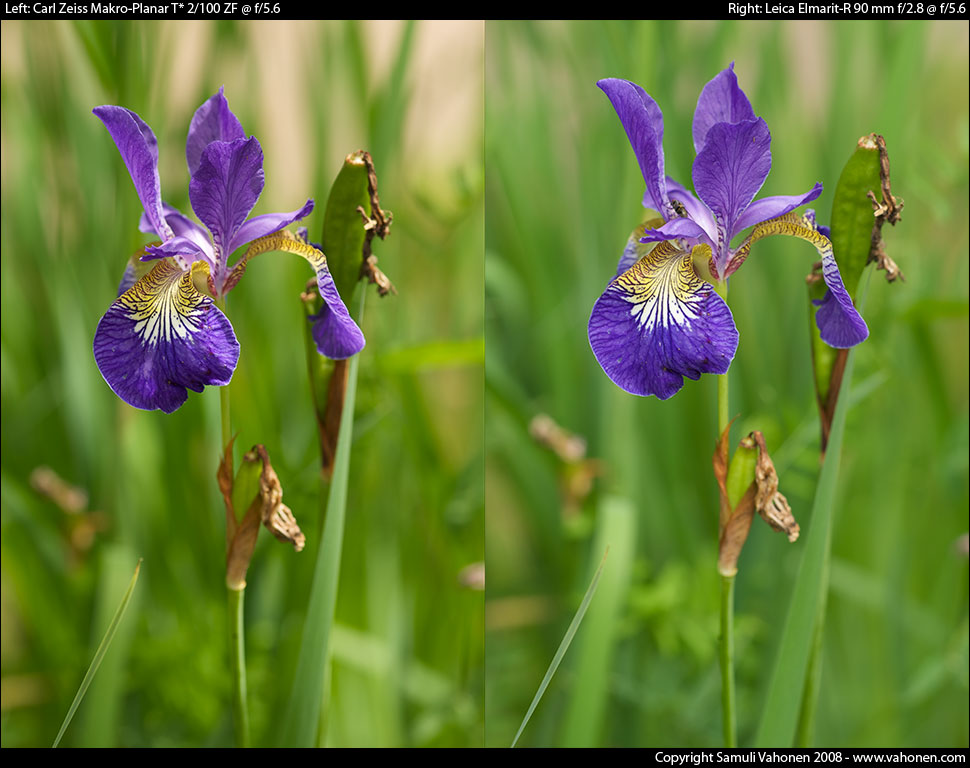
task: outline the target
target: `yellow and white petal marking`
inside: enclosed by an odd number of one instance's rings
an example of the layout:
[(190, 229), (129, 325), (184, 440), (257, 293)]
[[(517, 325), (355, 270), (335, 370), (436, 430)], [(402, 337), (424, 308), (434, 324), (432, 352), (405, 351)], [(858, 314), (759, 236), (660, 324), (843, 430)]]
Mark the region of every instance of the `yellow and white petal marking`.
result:
[(725, 373), (737, 348), (738, 335), (729, 310), (710, 284), (701, 279), (694, 271), (692, 257), (709, 257), (709, 245), (696, 246), (694, 252), (683, 250), (676, 241), (663, 241), (610, 284), (595, 305), (589, 321), (589, 339), (596, 358), (610, 378), (625, 391), (640, 395), (654, 395), (666, 400), (683, 386), (683, 377), (698, 379), (701, 373)]
[(119, 298), (119, 302), (128, 312), (128, 318), (134, 321), (133, 332), (141, 338), (143, 344), (153, 346), (163, 342), (172, 343), (173, 339), (186, 339), (200, 330), (203, 321), (204, 295), (199, 289), (199, 278), (207, 280), (209, 273), (209, 265), (201, 260), (194, 262), (190, 271), (183, 271), (171, 260), (165, 259)]
[(692, 319), (696, 318), (704, 298), (700, 291), (705, 282), (695, 273), (693, 262), (696, 253), (698, 259), (710, 258), (711, 248), (707, 245), (697, 245), (691, 253), (677, 247), (676, 241), (663, 241), (614, 281), (615, 286), (621, 291), (624, 299), (632, 305), (630, 312), (642, 328), (648, 331), (658, 324), (665, 326), (674, 325), (690, 330)]
[(229, 322), (200, 287), (208, 287), (209, 265), (201, 260), (193, 263), (191, 270), (183, 271), (169, 258), (161, 261), (113, 303), (98, 325), (94, 341), (95, 359), (104, 378), (118, 396), (135, 407), (151, 410), (159, 408), (166, 412), (174, 411), (186, 400), (188, 388), (200, 392), (205, 385), (223, 385), (229, 382), (238, 359), (239, 347)]

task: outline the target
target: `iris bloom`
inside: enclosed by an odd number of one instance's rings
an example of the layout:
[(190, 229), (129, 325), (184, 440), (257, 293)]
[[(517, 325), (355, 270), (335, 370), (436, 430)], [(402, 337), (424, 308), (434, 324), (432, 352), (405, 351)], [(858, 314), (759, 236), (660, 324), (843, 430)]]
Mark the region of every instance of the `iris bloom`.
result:
[[(669, 398), (682, 388), (684, 376), (697, 380), (701, 373), (724, 374), (728, 369), (738, 346), (738, 333), (727, 304), (715, 290), (713, 283), (726, 281), (742, 264), (754, 242), (771, 234), (786, 234), (810, 241), (821, 254), (823, 278), (828, 289), (815, 315), (822, 339), (834, 347), (850, 347), (864, 340), (869, 332), (844, 287), (828, 238), (816, 229), (813, 213), (797, 216), (793, 210), (821, 195), (821, 183), (802, 195), (767, 197), (753, 201), (771, 169), (770, 134), (764, 120), (756, 116), (730, 65), (703, 88), (697, 103), (692, 128), (696, 157), (691, 171), (696, 196), (664, 173), (663, 116), (655, 101), (640, 87), (623, 79), (602, 79), (597, 85), (607, 94), (629, 137), (646, 183), (643, 205), (659, 212), (662, 217), (636, 229), (625, 248), (614, 278), (594, 306), (589, 322), (589, 342), (598, 361), (612, 381), (629, 393)], [(751, 226), (755, 229), (735, 248), (731, 247), (732, 238)]]
[[(157, 141), (150, 127), (133, 111), (117, 106), (100, 106), (93, 110), (112, 136), (127, 167), (144, 209), (140, 229), (157, 234), (161, 241), (140, 251), (141, 261), (130, 263), (119, 286), (118, 296), (99, 323), (94, 340), (94, 357), (107, 384), (126, 402), (141, 409), (173, 412), (185, 402), (188, 388), (200, 393), (206, 385), (228, 385), (238, 360), (239, 346), (230, 322), (216, 305), (239, 280), (250, 257), (272, 249), (300, 254), (313, 266), (325, 307), (312, 329), (319, 353), (332, 358), (347, 358), (364, 348), (364, 338), (340, 298), (322, 253), (282, 229), (312, 212), (312, 199), (296, 211), (248, 217), (264, 186), (263, 157), (259, 142), (251, 135), (248, 139), (221, 90), (198, 108), (189, 126), (186, 154), (190, 174), (189, 199), (203, 227), (161, 200)], [(236, 249), (250, 244), (245, 256), (230, 267), (227, 260)]]

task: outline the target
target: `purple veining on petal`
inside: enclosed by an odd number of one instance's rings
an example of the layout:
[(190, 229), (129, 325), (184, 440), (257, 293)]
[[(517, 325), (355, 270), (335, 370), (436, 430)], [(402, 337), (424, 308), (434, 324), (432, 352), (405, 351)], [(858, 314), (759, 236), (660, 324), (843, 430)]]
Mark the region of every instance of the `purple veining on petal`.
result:
[(598, 361), (611, 380), (627, 392), (641, 396), (654, 395), (662, 399), (672, 397), (683, 385), (683, 377), (697, 379), (703, 373), (726, 373), (736, 351), (739, 338), (730, 310), (711, 285), (698, 278), (692, 269), (690, 252), (675, 251), (669, 243), (663, 243), (612, 282), (594, 305), (588, 328), (590, 345)]
[(234, 236), (226, 252), (230, 253), (238, 248), (261, 237), (272, 234), (309, 215), (314, 207), (313, 199), (308, 199), (304, 206), (297, 210), (287, 213), (277, 213), (265, 214), (251, 218), (243, 223)]
[(700, 153), (704, 146), (710, 128), (719, 122), (734, 123), (757, 119), (749, 101), (738, 85), (737, 78), (733, 70), (733, 62), (704, 86), (699, 96), (694, 115), (692, 129), (693, 140), (696, 153)]
[(191, 121), (186, 142), (186, 156), (190, 175), (194, 175), (201, 161), (202, 154), (207, 146), (214, 141), (228, 142), (245, 138), (245, 133), (239, 121), (229, 108), (222, 86), (219, 91), (200, 106), (196, 111)]
[(719, 241), (715, 250), (720, 273), (726, 262), (730, 240), (737, 231), (736, 222), (761, 188), (771, 168), (770, 134), (764, 121), (759, 119), (734, 124), (718, 123), (710, 128), (704, 147), (693, 163), (692, 176), (697, 194), (716, 217)]
[(95, 358), (102, 376), (116, 394), (132, 406), (147, 410), (160, 409), (169, 414), (182, 405), (187, 397), (187, 388), (200, 393), (205, 385), (224, 385), (229, 383), (239, 355), (239, 346), (228, 320), (209, 298), (194, 290), (190, 273), (182, 271), (171, 262), (162, 262), (113, 303), (98, 325), (93, 344)]
[(626, 80), (611, 78), (600, 80), (597, 84), (609, 98), (625, 130), (636, 155), (646, 186), (644, 205), (661, 213), (666, 221), (675, 215), (666, 191), (662, 140), (663, 136), (663, 117), (660, 109), (654, 100), (639, 86)]
[(137, 193), (154, 231), (164, 240), (170, 238), (173, 234), (163, 218), (159, 178), (157, 165), (158, 155), (157, 140), (149, 127), (136, 113), (118, 106), (105, 105), (96, 108), (92, 111), (104, 124), (115, 143), (128, 169)]
[(786, 196), (771, 196), (762, 198), (751, 203), (735, 222), (734, 231), (739, 232), (751, 226), (785, 214), (819, 197), (823, 190), (822, 183), (817, 183), (810, 191), (802, 195)]
[(189, 193), (193, 209), (198, 217), (212, 234), (217, 253), (217, 271), (224, 265), (229, 253), (227, 248), (259, 198), (264, 183), (262, 150), (255, 137), (228, 142), (216, 141), (209, 144), (203, 152), (200, 163), (190, 182)]

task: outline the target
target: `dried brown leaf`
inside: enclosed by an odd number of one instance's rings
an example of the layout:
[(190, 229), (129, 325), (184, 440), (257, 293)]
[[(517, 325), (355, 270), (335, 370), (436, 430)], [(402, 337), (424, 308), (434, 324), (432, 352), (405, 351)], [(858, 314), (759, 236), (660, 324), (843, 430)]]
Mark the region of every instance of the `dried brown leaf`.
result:
[(800, 529), (792, 514), (790, 506), (785, 496), (778, 491), (778, 476), (767, 450), (763, 434), (759, 431), (751, 433), (758, 446), (759, 452), (756, 468), (756, 480), (757, 490), (754, 503), (759, 514), (774, 530), (785, 533), (791, 543), (796, 541), (800, 533)]

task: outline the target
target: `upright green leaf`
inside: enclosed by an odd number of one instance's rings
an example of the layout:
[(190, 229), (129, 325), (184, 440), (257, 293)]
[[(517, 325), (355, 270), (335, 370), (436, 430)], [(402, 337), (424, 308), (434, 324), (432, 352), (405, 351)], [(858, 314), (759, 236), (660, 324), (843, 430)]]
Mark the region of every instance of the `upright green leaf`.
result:
[(356, 210), (359, 206), (370, 216), (370, 204), (368, 190), (368, 175), (363, 151), (356, 151), (347, 156), (331, 188), (327, 204), (321, 245), (339, 293), (345, 304), (350, 304), (354, 290), (359, 279), (365, 234), (362, 217)]
[(844, 167), (835, 191), (831, 219), (831, 239), (835, 256), (846, 288), (855, 301), (863, 271), (869, 259), (870, 241), (874, 221), (872, 205), (867, 196), (867, 192), (871, 191), (878, 195), (881, 187), (880, 178), (879, 151), (872, 133), (859, 139), (857, 148)]

